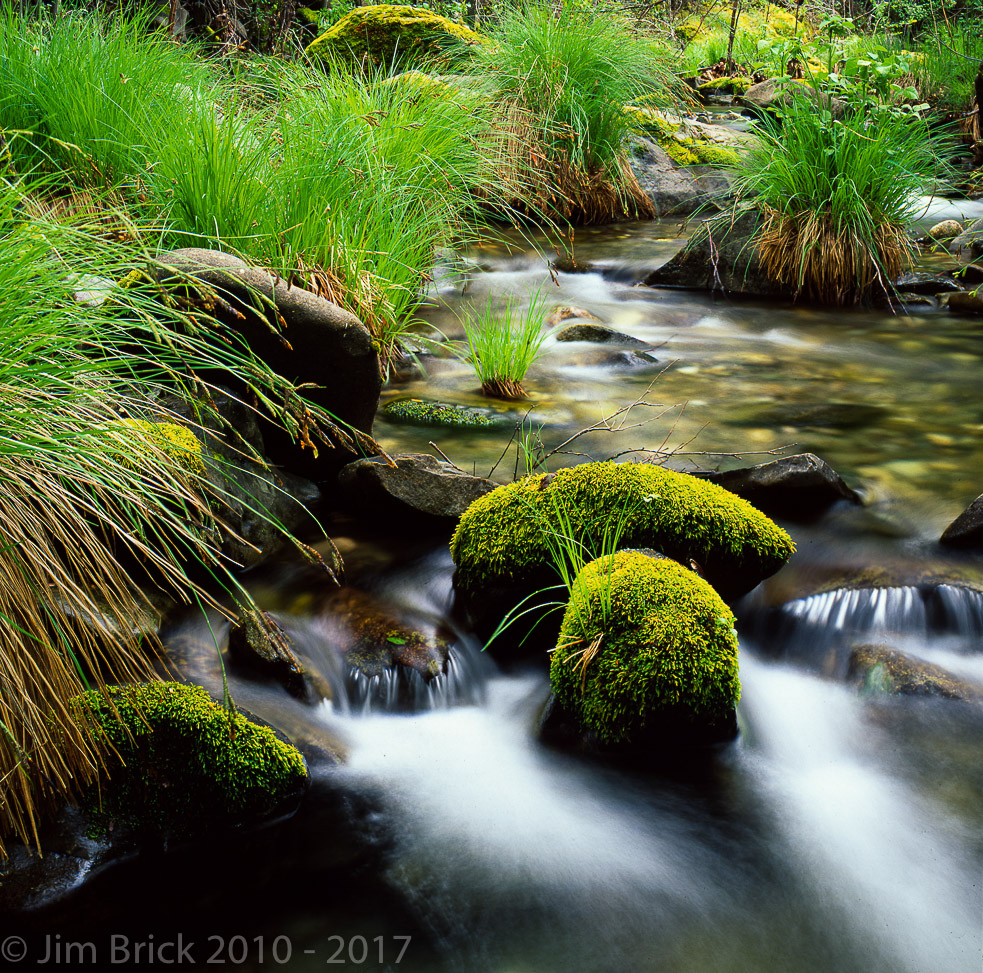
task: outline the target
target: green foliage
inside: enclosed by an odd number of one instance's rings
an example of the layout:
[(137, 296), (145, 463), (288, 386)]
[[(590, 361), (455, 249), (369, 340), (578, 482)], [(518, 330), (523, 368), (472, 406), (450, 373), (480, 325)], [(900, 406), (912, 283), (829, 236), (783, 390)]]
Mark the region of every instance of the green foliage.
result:
[(757, 241), (759, 253), (776, 278), (790, 283), (812, 299), (829, 304), (846, 304), (864, 299), (876, 285), (885, 291), (903, 267), (911, 246), (904, 231), (918, 198), (943, 168), (937, 153), (941, 143), (918, 118), (886, 110), (872, 115), (870, 106), (855, 107), (836, 119), (791, 88), (794, 95), (779, 124), (766, 122), (760, 143), (752, 147), (734, 171), (739, 195), (753, 198), (766, 214), (766, 223)]
[(307, 786), (307, 768), (303, 757), (295, 748), (279, 740), (271, 730), (251, 723), (239, 713), (226, 710), (200, 688), (173, 683), (155, 683), (134, 687), (111, 687), (106, 694), (91, 691), (71, 702), (73, 712), (84, 725), (92, 726), (97, 739), (108, 752), (106, 779), (87, 794), (86, 805), (109, 819), (164, 835), (182, 835), (262, 817)]
[(382, 415), (387, 421), (413, 425), (448, 427), (480, 428), (497, 425), (490, 416), (474, 410), (421, 399), (402, 399), (388, 403), (382, 410)]
[(440, 63), (445, 68), (466, 59), (474, 48), (487, 43), (487, 39), (464, 26), (421, 7), (390, 5), (374, 5), (355, 8), (340, 19), (308, 46), (307, 53), (310, 58), (336, 58), (391, 71), (397, 66), (402, 69), (415, 65)]
[(723, 580), (729, 573), (768, 576), (784, 564), (795, 548), (787, 534), (750, 504), (721, 488), (691, 476), (648, 464), (600, 462), (562, 469), (553, 474), (530, 476), (497, 488), (472, 504), (459, 521), (450, 545), (456, 569), (455, 584), (467, 591), (481, 590), (484, 586), (517, 583), (541, 577), (553, 562), (548, 530), (570, 537), (587, 552), (600, 551), (604, 534), (614, 526), (620, 511), (632, 511), (621, 537), (622, 546), (653, 548), (679, 560), (696, 559), (708, 572), (719, 571)]
[(591, 562), (577, 575), (551, 662), (551, 686), (560, 704), (603, 743), (631, 742), (643, 732), (652, 718), (667, 711), (683, 712), (692, 722), (712, 724), (729, 720), (740, 696), (735, 617), (713, 589), (695, 573), (668, 559), (652, 557), (637, 551), (622, 551)]
[(463, 321), (469, 349), (469, 358), (481, 382), (482, 393), (491, 397), (513, 400), (524, 398), (525, 392), (521, 383), (529, 369), (539, 356), (547, 334), (544, 328), (547, 311), (546, 300), (542, 294), (535, 294), (521, 311), (511, 299), (502, 307), (496, 307), (496, 302), (492, 299)]

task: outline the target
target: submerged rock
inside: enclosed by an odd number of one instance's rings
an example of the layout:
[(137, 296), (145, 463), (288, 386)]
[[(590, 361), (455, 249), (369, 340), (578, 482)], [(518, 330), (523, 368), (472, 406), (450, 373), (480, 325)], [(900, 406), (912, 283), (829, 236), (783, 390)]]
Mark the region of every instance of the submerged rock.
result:
[(983, 494), (974, 500), (970, 504), (945, 530), (940, 538), (940, 543), (946, 546), (983, 549)]
[(945, 305), (951, 313), (975, 315), (983, 313), (983, 293), (978, 289), (971, 291), (960, 291), (949, 294)]
[(833, 504), (842, 501), (859, 505), (860, 498), (824, 460), (810, 453), (785, 457), (753, 467), (697, 475), (730, 491), (743, 498), (768, 515), (805, 523), (817, 519)]
[(736, 736), (735, 708), (740, 696), (737, 641), (734, 615), (715, 592), (697, 573), (666, 558), (643, 551), (624, 550), (587, 564), (575, 579), (549, 670), (556, 710), (542, 727), (547, 737), (566, 720), (573, 724), (582, 747), (652, 760), (679, 747), (722, 742)]
[(361, 458), (343, 468), (338, 479), (342, 494), (349, 504), (374, 516), (396, 519), (402, 526), (433, 527), (438, 520), (449, 524), (457, 520), (474, 501), (494, 489), (497, 484), (484, 478), (470, 475), (427, 453), (393, 454), (391, 463), (380, 457)]
[(850, 655), (848, 677), (864, 692), (894, 695), (938, 697), (979, 703), (983, 702), (983, 689), (957, 677), (944, 668), (904, 654), (885, 645), (866, 644), (854, 647)]

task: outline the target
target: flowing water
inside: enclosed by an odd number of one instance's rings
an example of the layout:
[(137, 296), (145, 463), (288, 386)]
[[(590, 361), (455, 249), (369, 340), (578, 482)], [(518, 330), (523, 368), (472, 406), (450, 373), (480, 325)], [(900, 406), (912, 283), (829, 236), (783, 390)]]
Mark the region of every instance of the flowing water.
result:
[[(866, 695), (845, 681), (849, 649), (858, 642), (882, 642), (983, 682), (983, 605), (979, 560), (946, 554), (934, 543), (941, 529), (983, 488), (983, 324), (938, 312), (840, 311), (720, 301), (710, 296), (631, 287), (679, 247), (675, 224), (666, 221), (576, 233), (576, 257), (593, 269), (550, 279), (545, 258), (514, 240), (475, 252), (472, 268), (453, 268), (438, 279), (427, 321), (454, 339), (466, 306), (541, 290), (551, 302), (576, 306), (653, 347), (658, 364), (615, 356), (602, 347), (551, 340), (529, 379), (533, 427), (549, 447), (636, 400), (644, 426), (580, 437), (570, 449), (597, 457), (677, 449), (674, 465), (741, 465), (786, 444), (822, 455), (866, 496), (864, 508), (836, 509), (816, 525), (791, 528), (800, 549), (790, 566), (740, 605), (742, 697), (739, 740), (692, 773), (642, 774), (550, 750), (535, 742), (534, 726), (549, 689), (542, 667), (501, 673), (464, 632), (454, 632), (450, 671), (435, 682), (411, 684), (412, 713), (387, 712), (401, 691), (392, 674), (365, 679), (337, 669), (334, 700), (303, 717), (346, 744), (349, 759), (334, 784), (371, 798), (383, 842), (381, 893), (317, 909), (325, 888), (350, 881), (333, 873), (305, 878), (308, 905), (251, 919), (253, 933), (291, 936), (294, 970), (322, 969), (338, 938), (413, 935), (397, 966), (395, 948), (353, 966), (478, 973), (817, 973), (974, 973), (980, 969), (983, 845), (983, 708), (954, 700)], [(452, 566), (445, 546), (403, 557), (355, 541), (346, 557), (352, 582), (412, 612), (423, 625), (447, 624)], [(377, 432), (387, 448), (430, 451), (431, 440), (460, 465), (487, 475), (502, 455), (509, 432), (417, 429), (379, 422)], [(486, 408), (467, 365), (424, 356), (427, 376), (412, 375), (385, 394), (390, 398), (421, 396)], [(303, 580), (267, 577), (255, 585), (308, 653), (331, 641), (323, 617), (288, 607), (305, 601)], [(522, 458), (507, 449), (493, 476), (508, 480)], [(879, 583), (855, 586), (874, 567)]]

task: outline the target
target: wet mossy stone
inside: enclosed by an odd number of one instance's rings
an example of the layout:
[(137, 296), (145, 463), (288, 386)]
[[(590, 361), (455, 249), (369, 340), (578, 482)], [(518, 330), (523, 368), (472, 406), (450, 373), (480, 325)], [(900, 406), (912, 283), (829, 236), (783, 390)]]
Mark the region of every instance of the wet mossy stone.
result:
[(382, 410), (382, 418), (390, 422), (412, 425), (452, 427), (479, 428), (492, 426), (497, 424), (493, 418), (477, 410), (421, 399), (401, 399), (387, 403)]
[(464, 26), (423, 8), (401, 5), (373, 5), (353, 9), (312, 42), (306, 50), (311, 59), (337, 57), (359, 62), (369, 61), (373, 66), (391, 68), (395, 63), (403, 66), (438, 61), (452, 64), (467, 57), (469, 48), (488, 43), (486, 38)]
[(78, 720), (90, 722), (105, 745), (107, 777), (86, 799), (88, 809), (109, 823), (121, 822), (139, 831), (164, 837), (192, 835), (217, 828), (255, 823), (293, 809), (308, 785), (307, 764), (298, 750), (278, 738), (271, 729), (251, 723), (240, 713), (227, 711), (199, 687), (165, 682), (126, 687), (109, 687), (108, 698), (95, 690), (76, 698), (72, 704)]
[(961, 679), (944, 668), (907, 655), (885, 645), (865, 644), (853, 647), (850, 655), (848, 677), (863, 692), (870, 694), (880, 693), (897, 696), (939, 697), (983, 704), (983, 688)]
[(141, 445), (145, 443), (148, 451), (158, 450), (163, 453), (185, 472), (194, 475), (202, 475), (205, 471), (201, 444), (190, 429), (177, 423), (165, 422), (155, 422), (132, 419), (123, 419), (118, 422), (118, 427), (132, 437), (134, 445), (142, 454)]
[(739, 700), (738, 647), (734, 615), (714, 590), (696, 572), (666, 558), (654, 557), (646, 552), (627, 550), (597, 559), (584, 567), (573, 584), (550, 669), (551, 686), (557, 704), (571, 716), (588, 741), (604, 746), (669, 748), (676, 744), (712, 743), (731, 738), (735, 735), (735, 708)]
[(598, 462), (562, 469), (553, 474), (529, 476), (500, 487), (474, 502), (463, 515), (450, 544), (456, 569), (455, 587), (466, 595), (491, 587), (507, 587), (532, 582), (534, 591), (550, 573), (550, 532), (571, 529), (588, 548), (600, 552), (603, 534), (621, 527), (620, 547), (653, 547), (683, 564), (695, 559), (707, 579), (725, 598), (738, 597), (781, 568), (795, 550), (789, 535), (753, 506), (723, 488), (659, 466), (634, 463)]

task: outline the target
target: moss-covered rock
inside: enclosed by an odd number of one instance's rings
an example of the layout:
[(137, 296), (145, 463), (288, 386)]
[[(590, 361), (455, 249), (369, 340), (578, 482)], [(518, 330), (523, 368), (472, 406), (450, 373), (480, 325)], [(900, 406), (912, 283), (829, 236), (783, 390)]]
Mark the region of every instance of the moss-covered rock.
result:
[(123, 419), (117, 424), (128, 434), (132, 433), (132, 439), (138, 450), (141, 443), (145, 443), (151, 450), (158, 450), (162, 452), (188, 473), (199, 476), (205, 472), (201, 444), (190, 429), (177, 423), (148, 421), (131, 419)]
[(599, 559), (585, 566), (574, 583), (549, 671), (556, 702), (576, 721), (578, 730), (602, 745), (630, 746), (701, 742), (730, 738), (734, 733), (734, 709), (739, 699), (738, 650), (734, 615), (717, 594), (699, 575), (671, 560), (628, 549)]
[(710, 582), (726, 597), (741, 595), (783, 566), (795, 549), (787, 533), (744, 500), (719, 487), (684, 474), (650, 464), (598, 462), (560, 470), (554, 474), (529, 476), (498, 488), (473, 503), (463, 515), (450, 544), (456, 568), (455, 585), (463, 592), (479, 591), (487, 586), (506, 586), (541, 579), (551, 563), (551, 532), (573, 533), (588, 549), (600, 553), (604, 534), (621, 529), (620, 546), (654, 548), (685, 564), (695, 559)]
[(382, 410), (382, 417), (389, 422), (412, 425), (454, 427), (480, 428), (496, 425), (495, 419), (486, 414), (475, 409), (446, 404), (431, 400), (413, 399), (400, 399), (388, 403)]
[(653, 109), (630, 105), (627, 110), (632, 120), (633, 129), (656, 141), (676, 164), (681, 166), (706, 165), (726, 167), (735, 165), (739, 159), (735, 148), (696, 134), (695, 126), (685, 126), (681, 120), (673, 121)]
[(388, 68), (397, 63), (404, 65), (439, 60), (451, 63), (467, 54), (468, 48), (487, 43), (487, 39), (466, 27), (423, 8), (395, 5), (375, 5), (353, 9), (308, 46), (307, 53), (314, 58), (338, 57)]
[(278, 739), (272, 730), (251, 723), (240, 713), (227, 711), (200, 688), (176, 683), (155, 683), (133, 687), (110, 687), (108, 697), (92, 690), (71, 703), (79, 720), (89, 721), (106, 746), (107, 779), (87, 799), (88, 808), (107, 820), (164, 836), (183, 835), (259, 820), (297, 799), (307, 785), (307, 765), (298, 750)]

